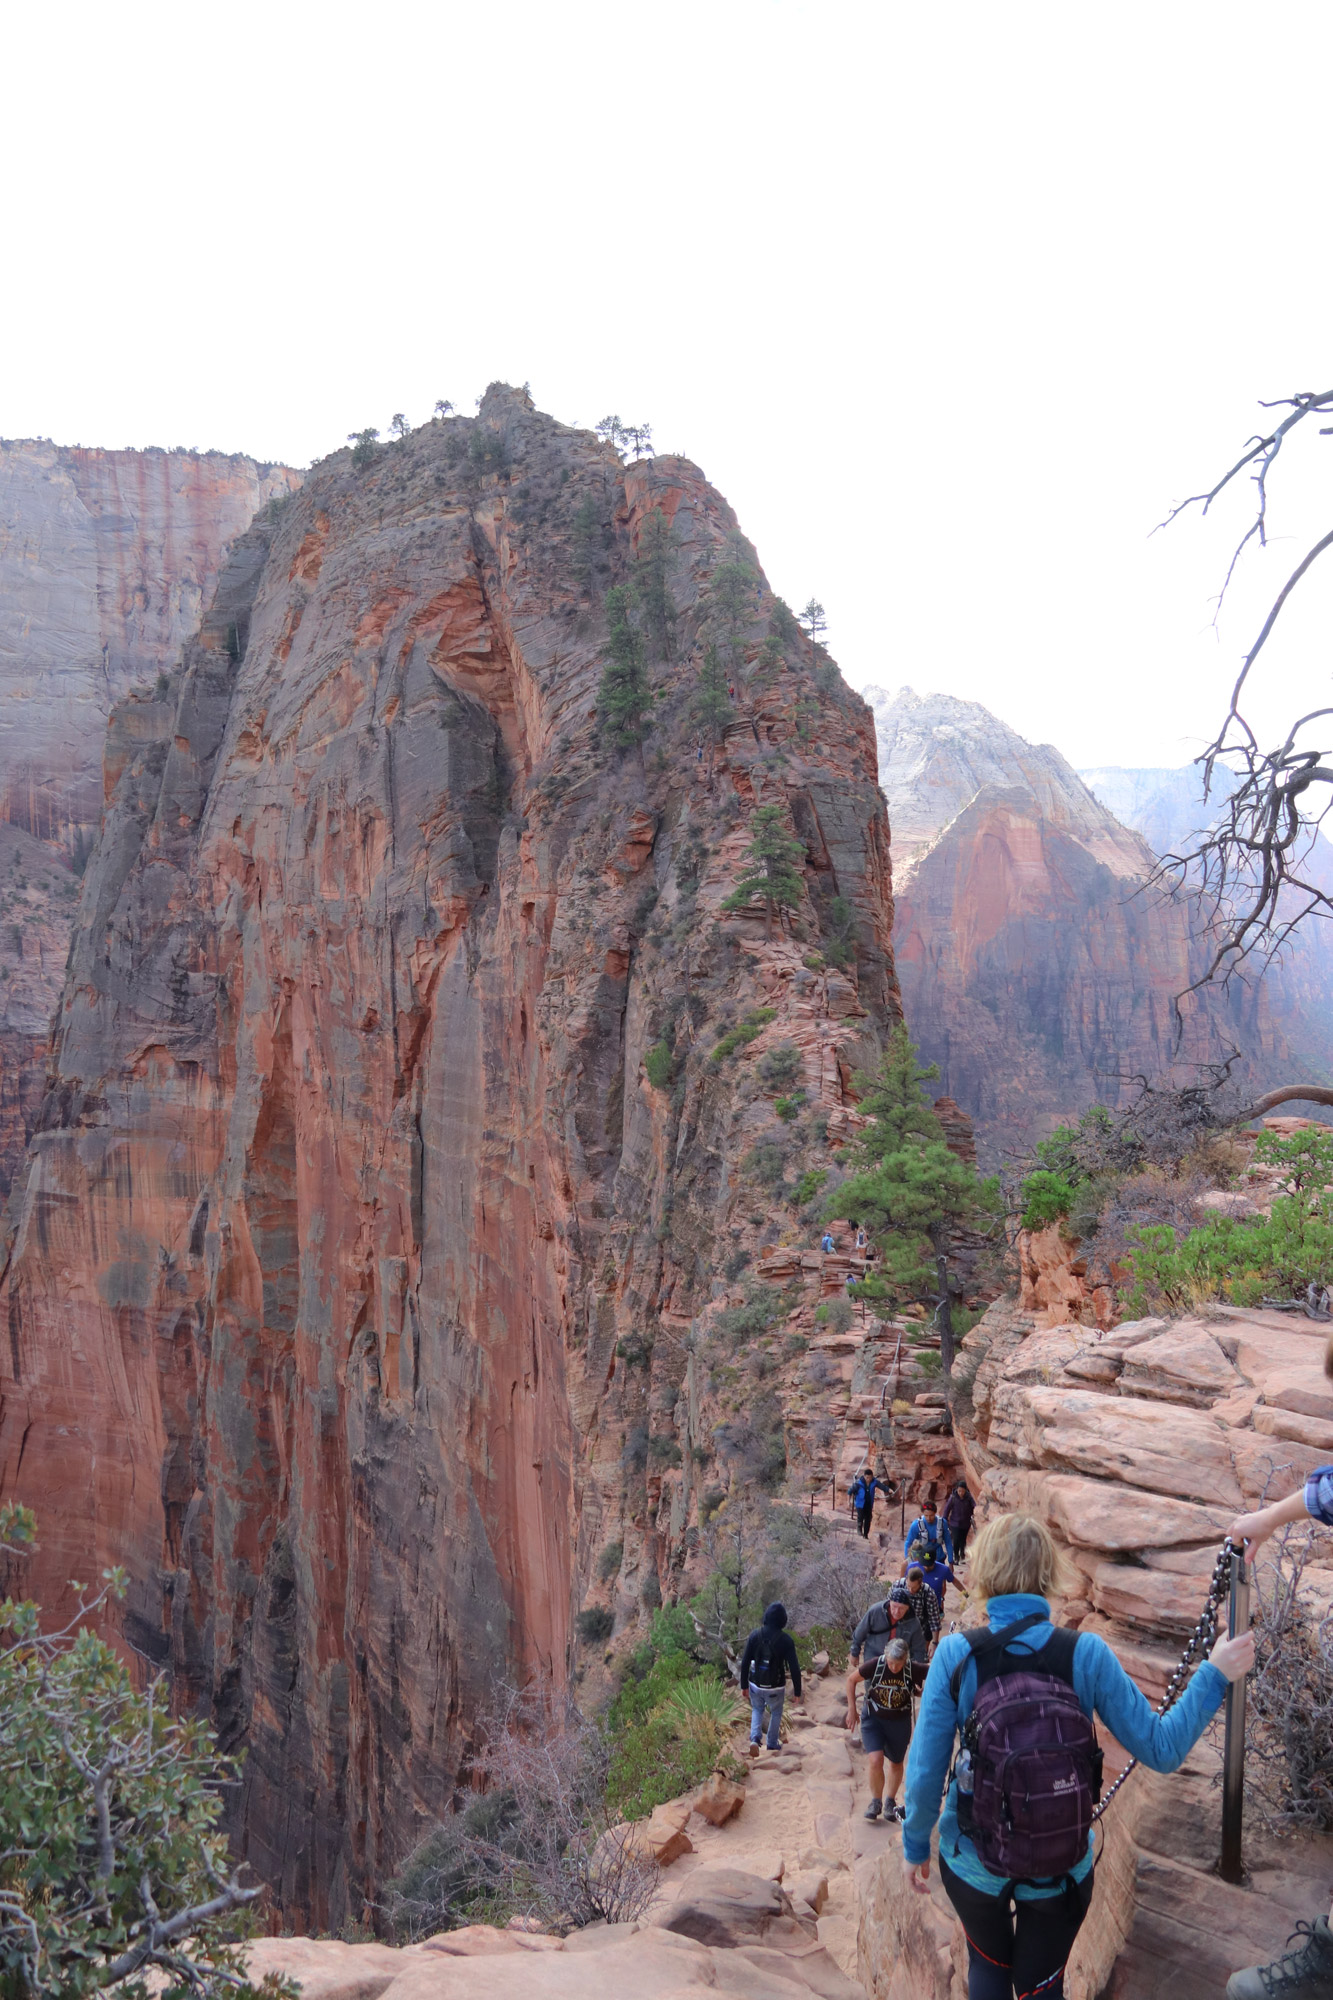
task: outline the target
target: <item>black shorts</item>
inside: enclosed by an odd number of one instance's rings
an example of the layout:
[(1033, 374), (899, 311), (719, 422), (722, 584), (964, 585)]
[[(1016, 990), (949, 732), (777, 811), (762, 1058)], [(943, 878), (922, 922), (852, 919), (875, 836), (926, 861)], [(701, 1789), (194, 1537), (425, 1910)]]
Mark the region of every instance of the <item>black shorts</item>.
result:
[(910, 1712), (878, 1715), (867, 1705), (863, 1710), (861, 1721), (861, 1741), (866, 1752), (882, 1752), (891, 1763), (900, 1764), (904, 1761), (912, 1732), (912, 1720)]

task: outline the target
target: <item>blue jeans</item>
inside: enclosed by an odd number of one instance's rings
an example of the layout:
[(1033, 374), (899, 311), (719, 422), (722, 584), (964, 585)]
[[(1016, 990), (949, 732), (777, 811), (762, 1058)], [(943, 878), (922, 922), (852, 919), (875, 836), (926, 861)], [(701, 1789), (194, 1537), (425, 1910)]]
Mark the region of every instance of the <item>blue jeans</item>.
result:
[(762, 1690), (752, 1684), (749, 1689), (751, 1705), (751, 1743), (759, 1743), (762, 1733), (765, 1706), (769, 1711), (769, 1723), (767, 1739), (767, 1749), (774, 1750), (779, 1747), (779, 1730), (786, 1690)]

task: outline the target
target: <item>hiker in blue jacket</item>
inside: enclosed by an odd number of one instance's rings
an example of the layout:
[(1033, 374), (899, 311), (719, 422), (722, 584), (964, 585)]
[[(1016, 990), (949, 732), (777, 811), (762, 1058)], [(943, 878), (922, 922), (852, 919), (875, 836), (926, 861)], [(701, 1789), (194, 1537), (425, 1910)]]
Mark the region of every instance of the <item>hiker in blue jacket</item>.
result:
[(940, 1520), (935, 1501), (929, 1500), (922, 1503), (921, 1514), (908, 1527), (904, 1547), (908, 1562), (919, 1560), (927, 1546), (938, 1559), (942, 1555), (945, 1561), (952, 1565), (954, 1554), (951, 1533), (946, 1523)]
[(872, 1523), (875, 1498), (881, 1490), (881, 1484), (869, 1468), (864, 1468), (857, 1476), (849, 1492), (852, 1508), (856, 1516), (858, 1531), (862, 1537), (868, 1539)]
[[(982, 1863), (975, 1841), (960, 1829), (958, 1772), (949, 1773), (956, 1735), (972, 1709), (981, 1675), (1026, 1673), (1030, 1661), (1053, 1641), (1046, 1663), (1029, 1670), (1065, 1679), (1085, 1717), (1099, 1716), (1118, 1743), (1154, 1771), (1176, 1770), (1222, 1701), (1228, 1683), (1250, 1670), (1255, 1655), (1252, 1633), (1218, 1640), (1173, 1709), (1158, 1717), (1100, 1636), (1089, 1632), (1060, 1645), (1047, 1600), (1054, 1593), (1073, 1594), (1074, 1580), (1044, 1523), (1023, 1514), (1007, 1514), (988, 1524), (975, 1544), (970, 1577), (972, 1593), (986, 1599), (990, 1633), (1024, 1624), (998, 1661), (981, 1633), (950, 1633), (940, 1642), (926, 1682), (912, 1747), (905, 1795), (904, 1864), (913, 1890), (928, 1894), (931, 1832), (938, 1818), (941, 1881), (963, 1924), (969, 1947), (969, 2000), (1010, 2000), (1013, 1994), (1061, 2000), (1065, 1963), (1093, 1896), (1094, 1833), (1090, 1827), (1084, 1854), (1062, 1876), (1004, 1878)], [(1063, 1654), (1069, 1663), (1062, 1677), (1053, 1662)]]

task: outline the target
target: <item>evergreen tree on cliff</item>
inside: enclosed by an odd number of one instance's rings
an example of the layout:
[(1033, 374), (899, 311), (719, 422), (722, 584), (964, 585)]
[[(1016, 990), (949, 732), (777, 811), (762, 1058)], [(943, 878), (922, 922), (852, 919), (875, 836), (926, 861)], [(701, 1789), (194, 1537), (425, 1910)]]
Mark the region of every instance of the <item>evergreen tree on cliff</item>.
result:
[(938, 1118), (922, 1096), (922, 1084), (939, 1076), (936, 1066), (922, 1067), (905, 1026), (897, 1027), (876, 1071), (866, 1078), (860, 1109), (872, 1122), (842, 1155), (855, 1171), (831, 1201), (829, 1211), (864, 1226), (881, 1251), (884, 1272), (863, 1282), (858, 1291), (871, 1302), (934, 1294), (944, 1373), (951, 1373), (954, 1357), (953, 1309), (961, 1295), (963, 1237), (981, 1232), (988, 1236), (1000, 1225), (1003, 1209), (997, 1181), (986, 1181), (948, 1149)]
[(806, 854), (802, 843), (787, 832), (782, 808), (775, 804), (757, 808), (751, 820), (751, 842), (746, 852), (747, 869), (723, 903), (724, 910), (735, 911), (747, 909), (757, 897), (763, 899), (765, 908), (765, 939), (771, 938), (773, 911), (799, 906), (804, 886), (800, 869)]
[(649, 726), (654, 695), (647, 676), (643, 638), (632, 617), (637, 598), (631, 586), (618, 585), (606, 593), (606, 612), (609, 630), (604, 669), (599, 691), (598, 710), (605, 738), (621, 750), (641, 746)]

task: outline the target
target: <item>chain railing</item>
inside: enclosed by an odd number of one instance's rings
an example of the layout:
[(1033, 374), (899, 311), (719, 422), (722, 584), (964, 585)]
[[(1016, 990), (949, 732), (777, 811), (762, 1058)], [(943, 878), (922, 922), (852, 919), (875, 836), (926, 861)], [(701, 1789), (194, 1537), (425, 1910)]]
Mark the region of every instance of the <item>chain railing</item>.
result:
[[(1155, 1712), (1163, 1716), (1179, 1699), (1194, 1669), (1217, 1635), (1221, 1605), (1230, 1592), (1233, 1554), (1238, 1552), (1228, 1536), (1223, 1542), (1215, 1563), (1204, 1608), (1183, 1651), (1180, 1661), (1168, 1681), (1165, 1693)], [(1132, 1757), (1093, 1811), (1093, 1822), (1100, 1818), (1140, 1760)]]

